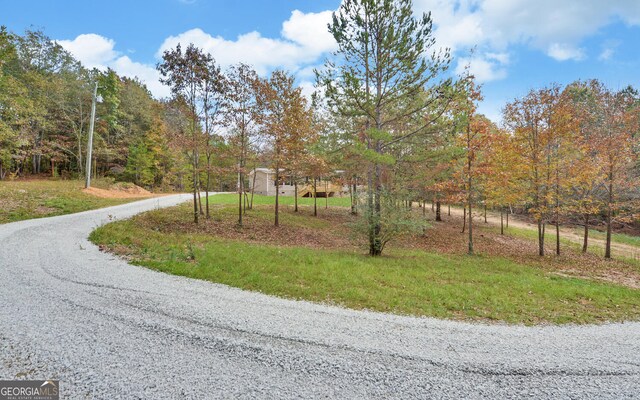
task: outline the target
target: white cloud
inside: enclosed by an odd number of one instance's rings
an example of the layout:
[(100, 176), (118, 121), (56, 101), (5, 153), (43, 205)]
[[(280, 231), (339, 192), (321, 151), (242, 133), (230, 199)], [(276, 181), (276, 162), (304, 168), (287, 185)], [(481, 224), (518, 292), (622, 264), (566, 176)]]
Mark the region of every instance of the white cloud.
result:
[[(630, 25), (640, 25), (640, 0), (610, 0), (595, 7), (589, 0), (430, 0), (414, 0), (414, 11), (418, 14), (432, 10), (437, 45), (450, 48), (459, 55), (476, 46), (474, 55), (458, 59), (456, 72), (462, 72), (466, 64), (479, 81), (486, 82), (506, 78), (512, 45), (524, 45), (536, 49), (559, 61), (584, 59), (586, 55), (581, 46), (582, 41), (616, 19)], [(221, 65), (226, 66), (240, 62), (251, 64), (259, 73), (264, 74), (275, 68), (285, 68), (296, 72), (308, 93), (312, 79), (312, 70), (328, 52), (335, 49), (335, 43), (326, 26), (331, 21), (331, 11), (308, 13), (294, 10), (288, 19), (282, 23), (280, 35), (274, 38), (265, 37), (255, 31), (246, 33), (232, 39), (216, 36), (196, 28), (165, 38), (155, 56), (160, 58), (163, 51), (174, 47), (179, 43), (186, 45), (191, 43), (211, 53)], [(60, 44), (88, 67), (105, 68), (109, 67), (126, 76), (138, 76), (157, 97), (167, 95), (169, 90), (158, 82), (158, 74), (153, 65), (136, 62), (116, 50), (114, 40), (95, 34), (83, 34), (72, 40), (60, 40)], [(611, 57), (616, 47), (605, 44), (599, 58), (605, 60)]]
[(159, 82), (159, 75), (154, 66), (140, 63), (132, 61), (128, 56), (123, 55), (114, 49), (115, 45), (115, 41), (96, 34), (83, 34), (78, 36), (73, 40), (58, 40), (57, 42), (68, 51), (86, 67), (104, 70), (111, 68), (120, 75), (132, 78), (136, 77), (146, 84), (148, 89), (157, 97), (164, 97), (169, 95), (169, 89)]
[(311, 100), (311, 96), (316, 90), (314, 83), (310, 81), (300, 81), (299, 87), (300, 87), (302, 91), (302, 93), (309, 101)]
[(602, 49), (598, 57), (599, 61), (607, 61), (611, 59), (615, 53), (617, 48), (621, 43), (620, 41), (616, 40), (606, 40), (602, 45)]
[(497, 61), (501, 64), (505, 64), (503, 65), (509, 64), (510, 60), (510, 56), (509, 54), (504, 52), (500, 53), (496, 53), (488, 52), (485, 55), (488, 59)]
[(219, 36), (213, 36), (199, 28), (192, 29), (174, 36), (167, 37), (155, 55), (160, 58), (163, 52), (169, 49), (174, 48), (180, 43), (184, 47), (191, 43), (209, 53), (223, 66), (227, 66), (240, 62), (252, 65), (262, 75), (275, 68), (284, 68), (295, 71), (309, 63), (316, 61), (325, 53), (335, 48), (335, 42), (333, 38), (327, 31), (327, 25), (331, 19), (331, 10), (319, 13), (303, 13), (295, 9), (288, 20), (283, 23), (282, 27), (281, 38), (267, 38), (255, 31), (238, 36), (235, 40), (229, 40)]
[(460, 50), (475, 46), (484, 51), (493, 52), (505, 52), (511, 45), (522, 44), (527, 45), (544, 52), (559, 61), (584, 59), (585, 54), (580, 48), (581, 41), (617, 19), (629, 25), (640, 25), (640, 0), (610, 0), (606, 2), (598, 2), (597, 8), (591, 0), (415, 0), (415, 11), (419, 13), (432, 10), (435, 28), (434, 33), (439, 46)]
[(335, 40), (328, 30), (328, 25), (332, 17), (332, 11), (329, 10), (318, 13), (303, 13), (297, 10), (294, 10), (289, 20), (284, 22), (282, 28), (282, 35), (283, 37), (296, 43), (316, 55), (336, 49), (336, 44)]
[(599, 54), (598, 59), (601, 61), (605, 61), (610, 60), (613, 55), (615, 52), (616, 51), (612, 48), (606, 48), (602, 50), (603, 51)]
[[(322, 56), (336, 47), (333, 36), (327, 31), (327, 25), (331, 19), (331, 10), (317, 13), (304, 13), (294, 9), (289, 19), (282, 23), (281, 38), (268, 38), (255, 31), (243, 34), (232, 40), (210, 34), (197, 28), (166, 38), (156, 53), (156, 57), (160, 59), (164, 51), (173, 48), (180, 42), (184, 47), (191, 43), (213, 55), (217, 62), (224, 67), (241, 62), (252, 65), (259, 73), (263, 75), (276, 68), (282, 68), (301, 72), (299, 79), (306, 80), (305, 92), (310, 92), (310, 81), (313, 76), (312, 70)], [(168, 88), (159, 83), (159, 75), (154, 66), (137, 62), (115, 50), (115, 41), (96, 34), (82, 34), (72, 40), (61, 40), (57, 42), (70, 52), (87, 67), (101, 69), (112, 68), (121, 75), (139, 78), (157, 98), (169, 95)]]
[(110, 66), (120, 75), (131, 77), (137, 77), (140, 81), (144, 83), (153, 95), (159, 98), (170, 96), (170, 89), (159, 81), (160, 75), (154, 66), (140, 63), (132, 61), (128, 56), (121, 56), (112, 62)]
[(547, 53), (548, 55), (558, 61), (565, 61), (570, 60), (579, 61), (585, 58), (584, 50), (580, 48), (576, 48), (570, 45), (557, 43), (554, 43), (549, 46)]
[(301, 54), (302, 48), (295, 43), (274, 39), (262, 37), (259, 32), (251, 32), (240, 36), (234, 41), (227, 40), (219, 36), (214, 37), (198, 28), (165, 39), (156, 56), (161, 57), (162, 52), (174, 48), (180, 43), (184, 48), (191, 43), (209, 53), (223, 66), (228, 66), (239, 62), (243, 62), (252, 65), (259, 73), (264, 74), (269, 70), (278, 67), (283, 67), (289, 69), (295, 69), (300, 62), (309, 61), (315, 59)]
[(115, 42), (112, 40), (96, 34), (82, 34), (78, 36), (73, 40), (58, 40), (57, 43), (61, 45), (64, 49), (70, 52), (74, 57), (82, 62), (85, 67), (92, 68), (106, 69), (106, 64), (117, 57), (118, 53), (114, 50)]
[(321, 70), (323, 66), (321, 65), (309, 65), (297, 71), (296, 74), (297, 78), (298, 78), (302, 80), (315, 80), (315, 71), (316, 69)]
[(437, 46), (444, 48), (449, 48), (453, 52), (461, 48), (467, 48), (475, 46), (480, 38), (485, 36), (479, 14), (471, 12), (475, 1), (463, 0), (458, 1), (452, 0), (414, 0), (414, 10), (419, 16), (424, 12), (431, 12), (435, 27), (434, 34)]
[(507, 71), (503, 64), (480, 56), (474, 56), (469, 58), (463, 57), (458, 59), (458, 63), (455, 70), (456, 74), (462, 75), (468, 67), (469, 73), (475, 77), (477, 83), (481, 83), (504, 79), (507, 75)]

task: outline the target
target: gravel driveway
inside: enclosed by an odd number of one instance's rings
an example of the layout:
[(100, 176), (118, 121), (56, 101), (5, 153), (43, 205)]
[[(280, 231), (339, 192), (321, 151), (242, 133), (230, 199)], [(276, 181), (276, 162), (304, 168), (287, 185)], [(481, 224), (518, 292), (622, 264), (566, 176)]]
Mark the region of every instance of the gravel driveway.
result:
[(86, 239), (91, 230), (113, 218), (121, 219), (149, 209), (173, 205), (189, 198), (180, 194), (71, 215), (0, 225), (0, 379), (61, 379), (62, 398), (136, 399), (281, 398), (627, 398), (640, 397), (640, 322), (598, 326), (528, 327), (472, 324), (347, 310), (335, 307), (280, 299), (196, 280), (163, 274), (131, 265), (99, 250)]

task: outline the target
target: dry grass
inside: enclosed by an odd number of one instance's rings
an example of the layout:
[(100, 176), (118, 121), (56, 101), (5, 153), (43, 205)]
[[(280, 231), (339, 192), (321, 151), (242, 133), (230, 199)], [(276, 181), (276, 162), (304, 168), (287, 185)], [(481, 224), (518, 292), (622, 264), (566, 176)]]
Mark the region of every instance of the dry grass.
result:
[[(76, 180), (29, 179), (28, 180), (0, 181), (0, 223), (5, 223), (28, 219), (53, 216), (78, 212), (125, 203), (137, 199), (132, 197), (114, 196), (99, 197), (83, 192), (84, 182)], [(96, 180), (94, 185), (107, 189), (111, 182)]]

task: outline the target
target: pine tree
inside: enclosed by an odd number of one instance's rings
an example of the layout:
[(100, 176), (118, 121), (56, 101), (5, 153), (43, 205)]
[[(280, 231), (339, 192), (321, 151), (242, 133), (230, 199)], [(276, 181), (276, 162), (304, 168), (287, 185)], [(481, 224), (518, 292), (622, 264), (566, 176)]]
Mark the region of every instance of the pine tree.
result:
[[(345, 0), (329, 25), (329, 29), (337, 43), (336, 61), (327, 61), (325, 70), (317, 74), (318, 83), (324, 87), (329, 106), (337, 113), (364, 121), (364, 130), (361, 140), (365, 145), (362, 152), (370, 163), (367, 174), (369, 237), (369, 254), (376, 257), (382, 253), (381, 229), (382, 195), (384, 191), (382, 176), (384, 167), (394, 162), (387, 152), (393, 144), (426, 132), (426, 128), (447, 109), (450, 80), (436, 81), (442, 72), (448, 68), (450, 57), (448, 52), (428, 55), (435, 43), (432, 33), (432, 22), (430, 14), (424, 14), (418, 18), (413, 17), (412, 0)], [(397, 131), (391, 128), (400, 122), (417, 115), (425, 116), (424, 122), (409, 131)]]

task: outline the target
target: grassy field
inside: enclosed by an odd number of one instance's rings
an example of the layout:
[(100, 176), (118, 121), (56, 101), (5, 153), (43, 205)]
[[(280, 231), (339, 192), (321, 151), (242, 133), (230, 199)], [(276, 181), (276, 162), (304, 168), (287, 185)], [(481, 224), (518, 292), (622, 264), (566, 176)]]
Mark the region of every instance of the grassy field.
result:
[[(136, 199), (120, 199), (100, 198), (82, 192), (85, 183), (77, 180), (29, 180), (25, 181), (0, 181), (0, 223), (5, 223), (28, 219), (46, 217), (83, 211), (125, 203)], [(106, 182), (95, 180), (93, 186), (105, 186)]]
[[(613, 284), (571, 277), (501, 257), (442, 254), (396, 246), (380, 258), (369, 258), (356, 247), (347, 245), (334, 249), (314, 248), (317, 244), (303, 246), (292, 240), (283, 239), (276, 235), (292, 232), (292, 239), (311, 231), (318, 239), (324, 236), (336, 241), (343, 239), (344, 230), (336, 228), (334, 218), (341, 213), (348, 214), (346, 209), (321, 210), (327, 214), (316, 219), (309, 214), (308, 206), (299, 215), (285, 210), (281, 228), (271, 228), (272, 207), (258, 206), (247, 217), (248, 228), (233, 228), (234, 206), (219, 205), (214, 211), (217, 219), (206, 223), (196, 229), (189, 223), (189, 208), (185, 205), (170, 209), (154, 211), (101, 227), (92, 233), (91, 240), (105, 248), (127, 257), (133, 263), (168, 273), (216, 282), (278, 296), (340, 305), (356, 309), (366, 309), (404, 314), (466, 320), (501, 321), (531, 325), (541, 323), (584, 323), (638, 319), (640, 315), (640, 290)], [(211, 197), (216, 204), (228, 204), (234, 199), (232, 195)], [(270, 198), (261, 197), (257, 204), (269, 203)], [(279, 241), (289, 246), (277, 245)]]
[[(238, 194), (220, 194), (211, 197), (216, 204), (238, 204)], [(350, 207), (350, 197), (328, 197), (328, 206)], [(273, 205), (275, 197), (271, 196), (254, 195), (253, 205)], [(294, 197), (288, 196), (280, 196), (279, 201), (280, 205), (287, 206), (294, 206)], [(314, 198), (298, 198), (299, 205), (304, 205), (313, 206), (314, 202)], [(317, 198), (317, 208), (324, 207), (327, 202), (327, 198)]]
[[(509, 228), (505, 228), (505, 233), (513, 236), (531, 240), (537, 242), (538, 239), (536, 230), (510, 226)], [(612, 243), (618, 243), (638, 248), (638, 255), (640, 255), (640, 237), (631, 236), (623, 234), (612, 234)], [(555, 252), (556, 238), (555, 226), (549, 224), (545, 232), (545, 248), (551, 252)], [(560, 239), (561, 247), (561, 251), (568, 248), (577, 251), (581, 251), (583, 244), (564, 237), (561, 231)], [(587, 252), (603, 257), (604, 255), (604, 248), (601, 246), (596, 246), (590, 241)], [(606, 240), (606, 233), (601, 232), (594, 230), (590, 230), (589, 239), (593, 239)], [(614, 248), (613, 255), (616, 258), (636, 262), (640, 261), (637, 257), (635, 258), (626, 257), (618, 255)], [(499, 232), (499, 227), (492, 227), (493, 232)], [(578, 234), (582, 235), (584, 231), (576, 231)]]
[[(505, 228), (505, 234), (537, 242), (538, 238), (537, 230), (511, 226), (509, 228)], [(548, 225), (545, 231), (545, 249), (549, 251), (555, 251), (556, 241), (556, 235), (555, 226), (551, 225)], [(560, 238), (561, 250), (567, 248), (575, 250), (581, 250), (582, 245), (563, 237), (561, 232)], [(601, 249), (590, 246), (589, 251), (599, 255), (603, 255), (603, 251)], [(501, 229), (498, 227), (492, 227), (491, 230), (497, 233)]]
[[(640, 236), (633, 236), (625, 234), (619, 233), (612, 233), (612, 241), (615, 242), (637, 247), (640, 249)], [(589, 229), (589, 238), (592, 238), (602, 240), (606, 240), (606, 232), (599, 231), (594, 229)], [(584, 229), (577, 229), (576, 233), (582, 236), (584, 233)]]

